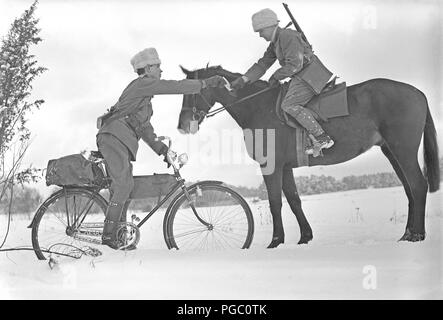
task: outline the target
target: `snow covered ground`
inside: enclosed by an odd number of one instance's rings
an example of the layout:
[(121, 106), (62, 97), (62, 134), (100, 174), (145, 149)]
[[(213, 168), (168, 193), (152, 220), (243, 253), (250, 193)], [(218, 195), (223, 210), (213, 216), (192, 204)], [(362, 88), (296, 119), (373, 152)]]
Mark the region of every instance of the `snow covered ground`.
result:
[[(362, 190), (302, 197), (303, 207), (314, 231), (314, 240), (307, 245), (298, 246), (299, 232), (296, 220), (285, 201), (283, 207), (283, 218), (286, 235), (286, 243), (273, 250), (265, 249), (271, 238), (272, 228), (269, 209), (267, 201), (249, 203), (255, 215), (255, 236), (251, 249), (219, 252), (191, 252), (168, 250), (163, 242), (162, 229), (162, 215), (156, 214), (143, 226), (140, 243), (137, 250), (129, 252), (119, 252), (103, 247), (101, 257), (84, 257), (79, 260), (65, 258), (52, 270), (46, 261), (38, 261), (32, 251), (0, 253), (0, 299), (229, 299), (443, 299), (443, 191), (428, 195), (427, 214), (426, 218), (427, 240), (419, 243), (396, 242), (404, 233), (407, 211), (407, 201), (402, 188), (398, 188)], [(31, 244), (30, 229), (26, 228), (30, 221), (26, 218), (16, 218), (12, 222), (10, 234), (5, 247), (27, 246)], [(5, 218), (1, 218), (0, 239), (5, 231)]]

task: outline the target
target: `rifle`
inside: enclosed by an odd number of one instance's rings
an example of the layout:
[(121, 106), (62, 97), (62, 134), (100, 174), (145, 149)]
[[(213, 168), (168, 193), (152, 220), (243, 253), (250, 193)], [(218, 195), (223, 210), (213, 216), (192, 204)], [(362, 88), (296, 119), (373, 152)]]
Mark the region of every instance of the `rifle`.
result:
[(296, 30), (300, 33), (302, 38), (306, 43), (312, 50), (312, 46), (307, 39), (304, 33), (298, 24), (291, 12), (287, 4), (286, 3), (282, 3), (292, 22)]

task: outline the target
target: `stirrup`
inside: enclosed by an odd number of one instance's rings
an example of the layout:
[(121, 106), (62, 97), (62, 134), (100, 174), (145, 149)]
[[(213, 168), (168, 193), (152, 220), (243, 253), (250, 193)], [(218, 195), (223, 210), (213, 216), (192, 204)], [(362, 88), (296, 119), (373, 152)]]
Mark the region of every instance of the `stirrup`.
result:
[(328, 136), (329, 139), (324, 141), (319, 141), (314, 138), (316, 137), (311, 137), (312, 140), (314, 140), (313, 145), (304, 151), (308, 155), (313, 155), (313, 157), (316, 157), (320, 155), (323, 156), (322, 149), (327, 149), (331, 148), (334, 144), (334, 141)]

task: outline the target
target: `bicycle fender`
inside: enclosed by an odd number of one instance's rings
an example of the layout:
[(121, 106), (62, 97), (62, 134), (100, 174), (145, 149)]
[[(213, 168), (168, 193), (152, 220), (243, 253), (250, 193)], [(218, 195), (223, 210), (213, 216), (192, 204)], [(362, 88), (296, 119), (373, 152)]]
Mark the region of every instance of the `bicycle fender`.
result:
[(205, 180), (203, 181), (202, 181), (195, 183), (188, 187), (188, 189), (190, 189), (197, 186), (197, 185), (201, 185), (216, 184), (223, 184), (224, 182), (216, 180)]
[[(83, 187), (69, 186), (67, 186), (63, 188), (59, 190), (58, 190), (50, 195), (38, 208), (31, 222), (27, 228), (32, 228), (34, 224), (37, 214), (42, 207), (45, 207), (45, 204), (51, 201), (53, 199), (52, 198), (56, 197), (61, 193), (65, 192), (65, 189), (70, 189), (68, 190), (76, 189), (80, 189), (88, 192), (92, 194), (95, 192), (87, 188)], [(97, 195), (101, 197), (107, 202), (98, 192)]]

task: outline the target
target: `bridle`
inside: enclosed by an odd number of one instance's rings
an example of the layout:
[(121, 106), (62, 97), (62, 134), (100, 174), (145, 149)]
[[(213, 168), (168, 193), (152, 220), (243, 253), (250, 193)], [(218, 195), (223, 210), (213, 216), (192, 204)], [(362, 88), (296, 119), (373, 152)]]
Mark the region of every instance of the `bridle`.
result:
[[(200, 96), (207, 106), (209, 110), (213, 107), (201, 92), (191, 95), (193, 96), (192, 119), (199, 122), (205, 117), (209, 118), (221, 112), (234, 105), (245, 101), (263, 93), (275, 88), (275, 86), (271, 86), (247, 96), (235, 101), (227, 106), (223, 106), (211, 111), (207, 112), (203, 110), (198, 110), (196, 106), (197, 95)], [(198, 71), (196, 69), (194, 79), (198, 79)]]
[[(197, 98), (197, 94), (204, 101), (207, 106), (209, 111), (211, 109), (213, 105), (212, 106), (209, 102), (201, 92), (192, 95), (193, 99), (193, 105), (192, 110), (193, 116), (192, 114), (192, 119), (199, 122), (206, 116), (210, 113), (203, 110), (197, 110), (197, 102), (196, 104)], [(194, 79), (198, 79), (198, 72), (196, 69)]]

